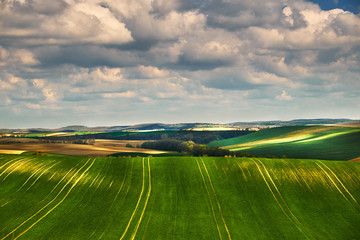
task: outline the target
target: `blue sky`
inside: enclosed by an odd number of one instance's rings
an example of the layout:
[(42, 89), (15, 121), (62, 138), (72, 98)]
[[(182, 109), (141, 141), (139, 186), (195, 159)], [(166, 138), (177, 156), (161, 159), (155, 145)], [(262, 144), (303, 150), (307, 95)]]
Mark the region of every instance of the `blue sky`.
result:
[(310, 1), (312, 2), (319, 5), (323, 10), (329, 10), (333, 9), (338, 8), (348, 11), (350, 11), (356, 14), (358, 14), (360, 10), (360, 1), (356, 0), (314, 0)]
[(121, 0), (88, 0), (84, 1), (70, 0), (16, 0), (3, 2), (0, 11), (0, 128), (57, 127), (76, 124), (95, 126), (121, 125), (154, 122), (172, 123), (183, 122), (205, 122), (224, 123), (240, 121), (269, 120), (289, 120), (299, 118), (345, 118), (360, 119), (360, 18), (358, 1), (350, 1), (260, 0), (233, 1), (229, 0)]

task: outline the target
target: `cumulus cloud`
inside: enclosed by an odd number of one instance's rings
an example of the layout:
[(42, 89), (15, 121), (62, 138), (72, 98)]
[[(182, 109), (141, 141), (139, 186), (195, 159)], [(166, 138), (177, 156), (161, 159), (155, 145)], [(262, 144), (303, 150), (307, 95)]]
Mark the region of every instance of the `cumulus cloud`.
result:
[(277, 100), (280, 100), (289, 101), (294, 99), (285, 91), (281, 91), (283, 92), (279, 95), (277, 96), (276, 97)]
[(106, 93), (102, 94), (104, 98), (131, 98), (136, 96), (136, 93), (131, 91), (126, 91), (128, 92), (116, 93)]
[(126, 27), (124, 23), (118, 20), (110, 10), (99, 5), (94, 1), (79, 2), (71, 1), (55, 1), (54, 6), (43, 0), (31, 1), (18, 1), (3, 1), (3, 5), (0, 11), (1, 16), (2, 28), (0, 36), (5, 39), (6, 44), (18, 46), (19, 45), (66, 44), (83, 43), (106, 44), (121, 44), (126, 43), (132, 40), (131, 34)]
[[(239, 104), (249, 112), (256, 115), (255, 109), (272, 112), (271, 100), (283, 105), (290, 100), (300, 108), (302, 103), (299, 99), (309, 99), (323, 105), (330, 103), (340, 108), (340, 104), (353, 104), (360, 88), (360, 15), (341, 9), (322, 10), (318, 5), (307, 1), (249, 0), (240, 1), (220, 0), (152, 0), (95, 1), (55, 0), (51, 2), (43, 0), (6, 0), (1, 2), (0, 15), (0, 110), (21, 113), (24, 108), (67, 115), (75, 112), (74, 104), (84, 115), (87, 109), (104, 114), (126, 112), (128, 116), (139, 114), (127, 108), (143, 110), (156, 109), (157, 115), (172, 118), (161, 111), (167, 109), (191, 116), (202, 113), (205, 117), (211, 117), (212, 108), (225, 115), (225, 108), (237, 113), (235, 105)], [(331, 96), (343, 99), (334, 103)]]

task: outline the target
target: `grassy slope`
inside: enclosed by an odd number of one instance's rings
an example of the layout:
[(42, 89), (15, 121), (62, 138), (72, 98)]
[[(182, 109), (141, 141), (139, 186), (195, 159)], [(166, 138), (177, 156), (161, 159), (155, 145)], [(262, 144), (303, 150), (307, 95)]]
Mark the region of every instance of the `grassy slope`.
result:
[(332, 162), (309, 160), (254, 159), (173, 157), (165, 158), (102, 158), (56, 157), (0, 155), (0, 239), (16, 239), (20, 236), (26, 239), (106, 239), (129, 239), (133, 236), (137, 239), (220, 239), (253, 239), (356, 239), (360, 237), (358, 225), (360, 221), (360, 164), (352, 162)]
[(228, 139), (217, 141), (212, 142), (207, 145), (212, 146), (220, 146), (220, 147), (237, 144), (241, 144), (251, 142), (277, 137), (292, 132), (304, 129), (308, 128), (307, 127), (301, 126), (289, 126), (287, 127), (275, 128), (271, 128), (263, 130), (246, 135)]
[(359, 146), (360, 142), (360, 128), (332, 127), (317, 127), (301, 127), (297, 130), (290, 127), (285, 127), (269, 129), (261, 131), (241, 137), (229, 139), (211, 143), (212, 146), (220, 146), (233, 151), (242, 151), (257, 155), (273, 155), (280, 156), (285, 155), (291, 158), (309, 158), (333, 160), (349, 160), (360, 156), (360, 150)]

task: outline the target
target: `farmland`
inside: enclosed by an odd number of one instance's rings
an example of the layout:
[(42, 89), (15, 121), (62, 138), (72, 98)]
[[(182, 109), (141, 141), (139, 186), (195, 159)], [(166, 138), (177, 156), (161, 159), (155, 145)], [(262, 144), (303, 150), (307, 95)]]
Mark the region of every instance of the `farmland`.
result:
[(350, 160), (360, 156), (359, 139), (360, 141), (360, 128), (355, 126), (354, 127), (334, 126), (288, 126), (286, 127), (272, 128), (253, 133), (243, 136), (213, 142), (208, 145), (213, 146), (218, 146), (231, 151), (243, 151), (251, 154), (263, 156), (272, 155), (280, 157), (284, 155), (291, 158), (310, 158), (330, 160)]
[[(41, 143), (38, 139), (16, 138), (9, 139), (12, 141), (17, 141), (14, 143), (0, 144), (0, 148), (0, 153), (20, 153), (28, 151), (38, 151), (56, 154), (72, 155), (83, 156), (90, 156), (103, 157), (111, 154), (120, 153), (129, 153), (127, 152), (135, 153), (133, 152), (152, 154), (158, 154), (165, 153), (164, 151), (160, 151), (148, 149), (136, 148), (137, 145), (141, 145), (144, 141), (128, 140), (116, 140), (100, 139), (96, 139), (93, 145), (81, 144), (48, 143)], [(134, 147), (127, 147), (127, 144), (129, 144)], [(0, 143), (5, 139), (0, 139)]]
[(0, 239), (358, 239), (360, 235), (360, 165), (356, 162), (350, 162), (290, 159), (165, 157), (159, 158), (95, 158), (68, 156), (42, 156), (0, 155)]

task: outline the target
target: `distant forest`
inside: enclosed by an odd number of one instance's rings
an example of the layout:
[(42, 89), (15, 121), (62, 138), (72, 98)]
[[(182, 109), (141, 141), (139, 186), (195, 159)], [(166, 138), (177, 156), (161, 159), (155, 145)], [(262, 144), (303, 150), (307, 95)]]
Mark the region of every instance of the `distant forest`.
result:
[[(207, 144), (213, 141), (236, 137), (254, 132), (249, 130), (229, 131), (200, 131), (178, 130), (170, 130), (168, 131), (140, 132), (121, 132), (101, 133), (82, 135), (64, 136), (60, 136), (38, 137), (38, 139), (42, 139), (45, 141), (60, 141), (69, 140), (74, 141), (82, 139), (82, 140), (99, 139), (126, 140), (168, 140), (191, 141), (197, 144)], [(88, 144), (89, 144), (89, 141), (84, 141)]]
[(226, 149), (223, 149), (219, 147), (209, 147), (203, 144), (197, 144), (192, 141), (183, 141), (172, 139), (166, 139), (168, 140), (163, 140), (144, 142), (141, 146), (142, 148), (159, 150), (168, 151), (174, 151), (188, 155), (193, 156), (225, 156), (248, 157), (253, 157), (253, 155), (247, 153), (239, 152), (232, 152)]

